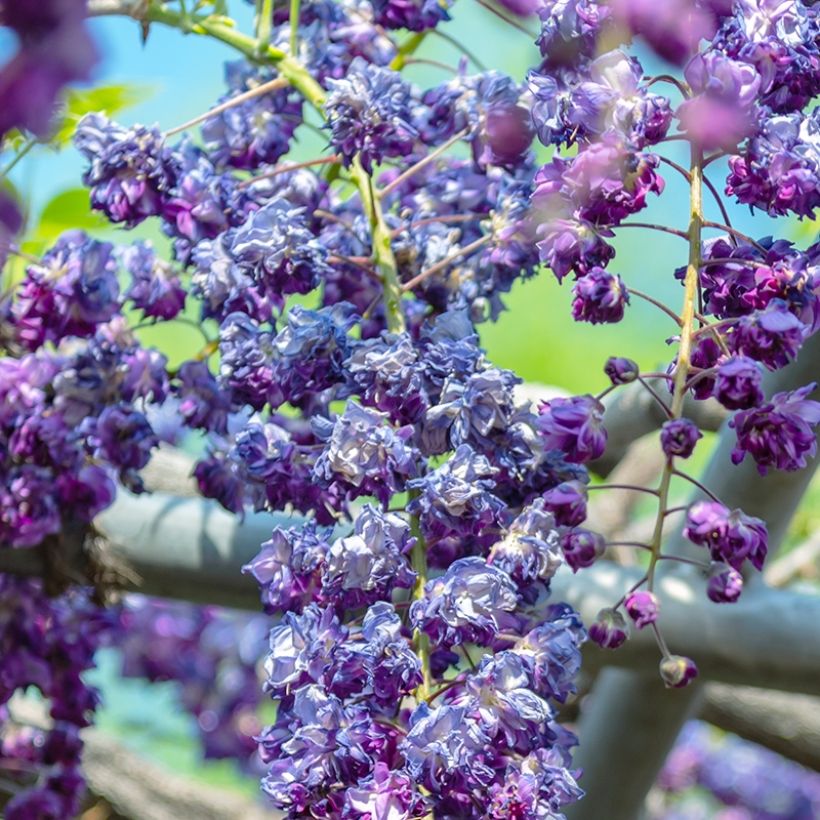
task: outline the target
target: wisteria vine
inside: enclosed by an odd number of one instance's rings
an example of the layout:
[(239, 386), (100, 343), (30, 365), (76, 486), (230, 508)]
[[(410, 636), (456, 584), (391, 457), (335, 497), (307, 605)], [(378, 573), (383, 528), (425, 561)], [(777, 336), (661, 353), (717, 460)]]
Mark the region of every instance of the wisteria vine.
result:
[[(661, 560), (698, 564), (715, 603), (737, 601), (748, 566), (761, 570), (767, 551), (766, 524), (701, 489), (705, 498), (688, 506), (683, 533), (703, 553), (699, 562), (666, 553), (672, 482), (680, 479), (702, 433), (683, 413), (685, 398), (715, 398), (733, 414), (735, 464), (750, 456), (761, 469), (800, 470), (816, 452), (814, 384), (766, 397), (761, 374), (787, 366), (820, 323), (820, 243), (801, 251), (785, 239), (752, 238), (736, 230), (712, 175), (728, 155), (724, 195), (774, 216), (811, 217), (820, 200), (819, 109), (806, 110), (820, 90), (820, 11), (802, 0), (575, 0), (505, 1), (495, 14), (527, 32), (517, 17), (535, 13), (541, 26), (526, 80), (485, 69), (470, 73), (470, 51), (439, 85), (419, 90), (401, 74), (428, 36), (444, 36), (451, 4), (426, 0), (294, 0), (287, 9), (260, 2), (254, 34), (239, 32), (222, 3), (102, 2), (88, 8), (223, 41), (241, 57), (226, 66), (226, 92), (210, 112), (172, 129), (114, 123), (103, 112), (86, 115), (75, 131), (92, 207), (126, 230), (155, 219), (169, 240), (170, 254), (142, 240), (116, 245), (70, 230), (39, 258), (28, 258), (9, 237), (4, 252), (26, 259), (25, 275), (2, 296), (0, 541), (6, 549), (46, 545), (56, 565), (67, 533), (87, 532), (118, 490), (144, 491), (140, 472), (167, 433), (156, 419), (166, 410), (208, 445), (194, 472), (201, 492), (240, 516), (246, 509), (293, 512), (293, 526), (275, 529), (245, 570), (257, 580), (271, 624), (264, 688), (278, 703), (276, 722), (258, 732), (265, 793), (293, 818), (548, 818), (583, 795), (570, 759), (575, 737), (555, 720), (556, 708), (573, 695), (586, 631), (575, 611), (549, 597), (550, 580), (563, 564), (580, 572), (603, 556), (608, 540), (584, 525), (590, 478), (587, 468), (606, 448), (603, 394), (553, 398), (534, 408), (518, 397), (516, 375), (489, 362), (475, 327), (498, 316), (509, 288), (548, 267), (559, 281), (572, 274), (572, 317), (590, 323), (618, 323), (634, 298), (648, 300), (676, 322), (672, 362), (660, 377), (621, 356), (607, 360), (608, 392), (635, 382), (649, 390), (667, 418), (659, 436), (666, 461), (658, 486), (638, 488), (658, 501), (644, 577), (588, 627), (591, 641), (612, 649), (626, 641), (629, 623), (656, 634), (664, 683), (683, 687), (697, 675), (696, 663), (667, 648), (655, 582)], [(4, 725), (0, 766), (27, 775), (5, 812), (8, 818), (73, 816), (82, 793), (79, 730), (90, 720), (97, 696), (80, 678), (111, 619), (93, 610), (90, 594), (4, 574), (0, 624), (0, 704), (31, 685), (50, 698), (54, 725), (44, 746)], [(32, 113), (50, 109), (60, 87), (86, 75), (94, 52), (69, 60), (85, 37), (83, 0), (1, 4), (3, 22), (18, 33), (21, 52), (2, 70), (0, 130), (48, 131)], [(613, 271), (613, 237), (623, 226), (675, 235), (688, 245), (679, 307), (669, 307)], [(172, 369), (163, 353), (141, 342), (141, 330), (158, 322), (192, 322), (204, 338), (200, 354)], [(629, 220), (665, 189), (662, 166), (684, 176), (690, 190), (686, 229)], [(313, 127), (311, 111), (321, 117), (325, 151), (308, 160), (287, 160), (300, 133)], [(630, 49), (633, 36), (670, 63), (672, 73), (648, 77)], [(690, 144), (688, 169), (659, 153), (676, 139)], [(11, 204), (0, 212), (10, 238), (20, 224)], [(724, 222), (704, 218), (706, 196), (718, 201)], [(554, 150), (546, 164), (536, 161), (535, 139)]]

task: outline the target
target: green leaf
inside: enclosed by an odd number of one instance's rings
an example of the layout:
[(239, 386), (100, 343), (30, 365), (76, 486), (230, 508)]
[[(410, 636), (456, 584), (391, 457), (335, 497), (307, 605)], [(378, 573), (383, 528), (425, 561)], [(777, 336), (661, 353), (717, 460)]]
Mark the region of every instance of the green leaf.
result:
[(153, 92), (152, 88), (145, 86), (137, 86), (125, 84), (111, 84), (88, 89), (70, 89), (65, 96), (62, 115), (57, 129), (51, 140), (52, 145), (59, 148), (69, 143), (79, 122), (86, 113), (101, 111), (110, 117), (149, 98)]
[(74, 228), (85, 230), (102, 229), (108, 227), (108, 223), (100, 213), (91, 210), (88, 190), (84, 188), (73, 188), (61, 192), (54, 196), (44, 207), (40, 215), (39, 221), (32, 231), (32, 239), (50, 242), (63, 231)]

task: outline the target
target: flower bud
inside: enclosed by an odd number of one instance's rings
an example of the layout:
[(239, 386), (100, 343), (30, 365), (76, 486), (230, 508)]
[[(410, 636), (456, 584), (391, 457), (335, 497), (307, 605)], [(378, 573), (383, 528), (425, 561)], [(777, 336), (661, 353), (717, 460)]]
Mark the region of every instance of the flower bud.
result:
[(604, 371), (613, 385), (621, 385), (633, 382), (637, 379), (640, 371), (637, 363), (630, 359), (622, 357), (610, 357), (605, 364)]
[(578, 481), (563, 482), (547, 492), (543, 494), (544, 505), (555, 517), (556, 522), (560, 525), (570, 527), (580, 525), (586, 518), (587, 491), (585, 485)]
[(724, 563), (715, 563), (711, 571), (707, 589), (708, 598), (716, 603), (732, 603), (738, 600), (742, 592), (744, 580), (740, 572)]
[(595, 621), (588, 627), (588, 635), (591, 640), (603, 648), (616, 649), (624, 643), (628, 635), (628, 628), (626, 620), (616, 609), (606, 608), (600, 611)]
[(665, 685), (669, 688), (682, 688), (688, 685), (698, 674), (698, 670), (696, 664), (689, 658), (677, 655), (671, 655), (661, 660), (659, 668), (661, 677)]
[(669, 457), (675, 456), (687, 459), (692, 453), (698, 440), (702, 438), (702, 434), (695, 423), (688, 419), (680, 418), (667, 421), (663, 424), (661, 432), (661, 443), (664, 453)]
[(606, 545), (603, 535), (578, 527), (566, 530), (562, 533), (560, 542), (566, 561), (573, 571), (590, 566), (604, 553)]
[(659, 603), (657, 598), (652, 592), (645, 590), (629, 593), (625, 600), (625, 608), (628, 614), (635, 624), (638, 629), (642, 629), (646, 626), (656, 622), (659, 612)]

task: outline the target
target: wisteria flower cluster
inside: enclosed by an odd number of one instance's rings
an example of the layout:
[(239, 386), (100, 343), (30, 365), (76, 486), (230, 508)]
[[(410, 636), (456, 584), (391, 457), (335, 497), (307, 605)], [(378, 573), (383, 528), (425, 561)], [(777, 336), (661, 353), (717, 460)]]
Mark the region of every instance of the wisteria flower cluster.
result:
[[(59, 546), (62, 532), (85, 532), (120, 487), (142, 492), (141, 471), (166, 433), (159, 417), (169, 413), (204, 446), (194, 471), (199, 490), (239, 516), (248, 510), (293, 513), (292, 526), (277, 527), (244, 570), (258, 582), (269, 629), (263, 688), (278, 703), (274, 725), (254, 729), (265, 770), (262, 789), (291, 818), (553, 818), (582, 796), (570, 755), (576, 738), (556, 720), (557, 708), (573, 695), (586, 629), (574, 610), (550, 598), (550, 582), (563, 566), (579, 573), (602, 559), (608, 538), (584, 526), (590, 489), (589, 467), (608, 445), (603, 394), (553, 398), (535, 408), (518, 396), (516, 374), (493, 365), (480, 346), (476, 327), (504, 310), (503, 294), (547, 266), (559, 281), (573, 277), (571, 313), (578, 322), (618, 323), (641, 293), (616, 264), (612, 238), (623, 225), (663, 230), (688, 242), (689, 265), (669, 275), (682, 281), (682, 309), (661, 308), (677, 322), (671, 363), (653, 394), (666, 419), (658, 439), (666, 460), (658, 487), (644, 488), (658, 503), (643, 579), (588, 626), (591, 641), (612, 649), (627, 640), (627, 620), (656, 634), (665, 685), (683, 687), (698, 675), (694, 660), (672, 654), (662, 636), (663, 602), (654, 585), (664, 550), (670, 490), (703, 435), (682, 413), (685, 398), (714, 398), (733, 414), (735, 464), (750, 457), (761, 471), (801, 469), (816, 452), (814, 384), (767, 397), (762, 374), (788, 366), (820, 324), (820, 244), (801, 250), (783, 239), (751, 238), (734, 229), (710, 172), (730, 153), (724, 193), (772, 215), (813, 216), (820, 177), (816, 111), (806, 111), (818, 90), (820, 10), (800, 0), (675, 0), (666, 13), (641, 0), (541, 0), (536, 9), (541, 28), (526, 79), (459, 65), (440, 85), (418, 89), (400, 71), (429, 31), (450, 18), (448, 4), (421, 0), (309, 0), (259, 16), (255, 37), (237, 31), (220, 16), (150, 0), (139, 13), (144, 26), (169, 25), (222, 39), (241, 53), (226, 69), (227, 90), (211, 113), (170, 132), (89, 113), (75, 130), (92, 207), (126, 230), (151, 219), (167, 238), (168, 253), (141, 240), (117, 246), (74, 230), (61, 235), (0, 303), (5, 357), (0, 360), (0, 526), (4, 547)], [(718, 604), (738, 600), (747, 568), (761, 569), (767, 553), (766, 524), (707, 493), (688, 507), (682, 534), (701, 551), (706, 594)], [(172, 639), (157, 631), (151, 656), (128, 647), (128, 671), (154, 679), (181, 678), (182, 647), (214, 643), (214, 654), (190, 680), (214, 676), (223, 654), (218, 622), (206, 611), (188, 623), (169, 612)], [(215, 715), (195, 684), (186, 694), (215, 755), (233, 747), (255, 675), (239, 663), (227, 722)], [(682, 173), (690, 186), (691, 220), (685, 230), (629, 221), (664, 191), (664, 168)], [(159, 322), (192, 322), (204, 336), (200, 354), (172, 368), (163, 353), (141, 343), (141, 328)], [(44, 675), (15, 677), (12, 655), (0, 659), (1, 703), (32, 683), (55, 701), (54, 720), (73, 691), (52, 685), (55, 663), (47, 648), (32, 650)], [(54, 757), (37, 758), (42, 782), (20, 800), (56, 800), (63, 794), (48, 765), (76, 774), (77, 742)], [(309, 113), (322, 118), (327, 150), (314, 160), (286, 161)], [(54, 618), (53, 642), (72, 632), (54, 612), (82, 613), (83, 599), (31, 597), (37, 622)], [(648, 384), (637, 362), (613, 356), (604, 367), (613, 389)], [(649, 77), (630, 49), (632, 34), (683, 72)], [(151, 631), (159, 621), (149, 605), (127, 608), (121, 621)], [(668, 141), (685, 140), (692, 150), (689, 170), (663, 156)], [(703, 190), (719, 199), (726, 224), (703, 218)], [(90, 664), (91, 635), (69, 668)], [(535, 139), (555, 150), (543, 166), (536, 161)], [(175, 135), (200, 124), (199, 137)]]

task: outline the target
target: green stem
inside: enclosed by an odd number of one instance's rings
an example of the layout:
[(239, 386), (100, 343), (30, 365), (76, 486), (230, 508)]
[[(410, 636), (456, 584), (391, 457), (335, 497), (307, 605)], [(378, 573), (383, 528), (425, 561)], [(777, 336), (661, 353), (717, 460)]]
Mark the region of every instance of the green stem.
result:
[[(691, 363), (692, 344), (696, 332), (695, 325), (703, 228), (704, 224), (702, 205), (703, 171), (703, 152), (693, 144), (691, 148), (690, 179), (690, 219), (687, 234), (689, 247), (688, 262), (684, 282), (684, 300), (680, 319), (681, 329), (670, 412), (671, 418), (676, 419), (681, 417)], [(671, 481), (675, 473), (674, 458), (670, 457), (665, 464), (658, 490), (658, 512), (651, 542), (652, 554), (647, 574), (647, 585), (649, 590), (653, 589), (656, 565), (660, 559), (664, 524), (668, 504)]]
[[(411, 566), (418, 575), (411, 595), (415, 601), (423, 597), (425, 585), (427, 581), (427, 565), (426, 544), (420, 528), (419, 519), (413, 514), (410, 518), (411, 533), (417, 539), (410, 553)], [(413, 646), (419, 658), (422, 671), (422, 681), (416, 690), (415, 695), (418, 702), (426, 701), (430, 698), (432, 691), (432, 676), (430, 670), (430, 640), (428, 635), (422, 631), (417, 629), (413, 635)]]
[(369, 215), (371, 229), (373, 261), (376, 266), (382, 286), (387, 326), (391, 332), (402, 332), (405, 327), (404, 317), (401, 308), (402, 291), (398, 276), (397, 267), (391, 244), (391, 233), (386, 223), (378, 199), (374, 193), (371, 176), (364, 170), (357, 157), (351, 168), (351, 176), (356, 184), (361, 196), (364, 211)]
[(261, 53), (270, 43), (272, 27), (273, 9), (273, 0), (262, 0), (259, 4), (257, 21), (256, 22), (256, 34), (258, 45), (258, 49)]
[(36, 146), (38, 141), (30, 138), (4, 168), (0, 172), (0, 179), (6, 179), (8, 175), (19, 162)]
[(289, 22), (290, 24), (290, 36), (289, 43), (291, 56), (295, 58), (297, 54), (298, 42), (298, 31), (300, 15), (300, 8), (301, 4), (300, 0), (290, 0)]

